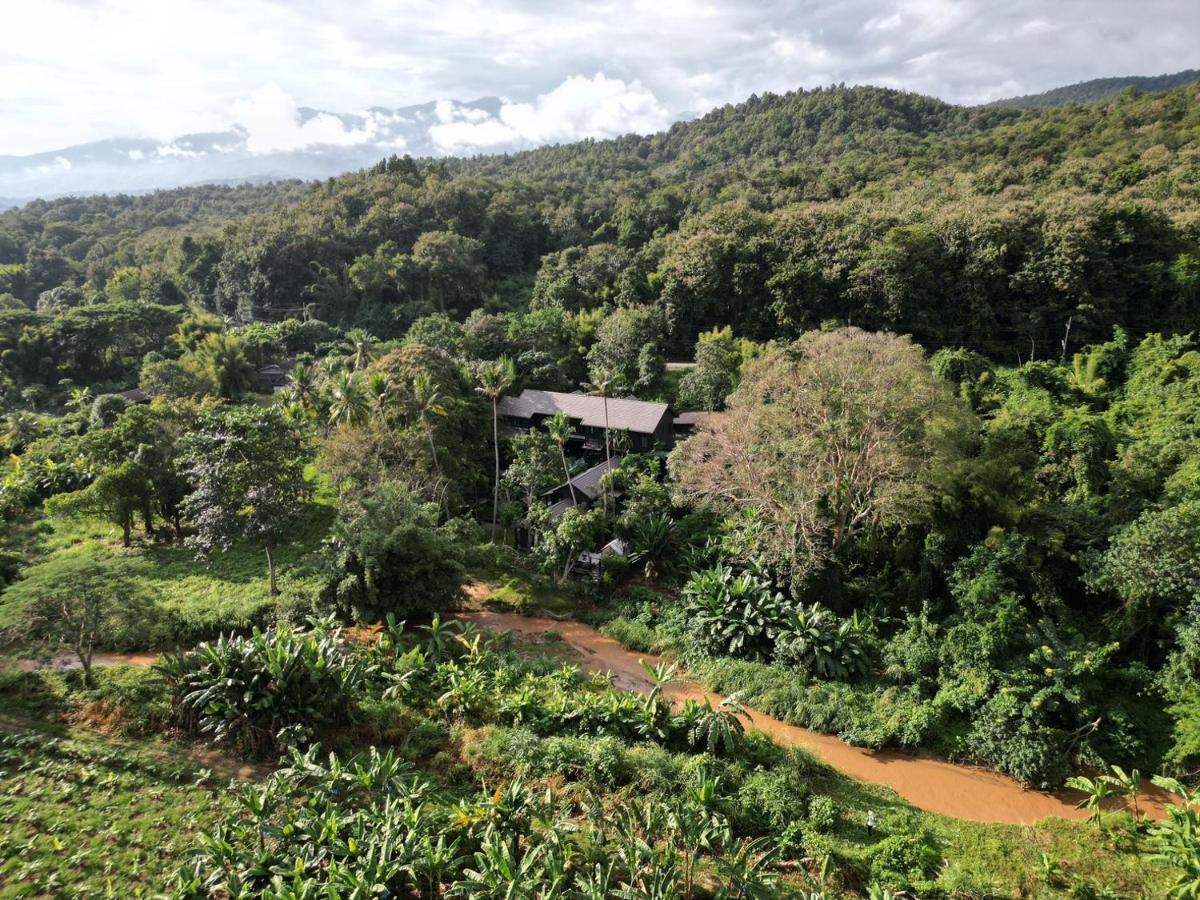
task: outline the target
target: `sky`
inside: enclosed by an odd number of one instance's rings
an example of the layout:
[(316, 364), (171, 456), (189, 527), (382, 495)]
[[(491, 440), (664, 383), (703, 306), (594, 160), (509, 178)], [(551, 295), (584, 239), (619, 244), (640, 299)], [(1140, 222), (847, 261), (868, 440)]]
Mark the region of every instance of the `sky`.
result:
[[(321, 144), (343, 146), (373, 140), (379, 130), (375, 118), (356, 128), (332, 117), (298, 118), (298, 106), (350, 114), (440, 100), (430, 137), (443, 152), (477, 152), (513, 143), (540, 143), (658, 131), (677, 119), (764, 92), (846, 83), (900, 87), (961, 103), (978, 103), (1102, 76), (1165, 73), (1200, 66), (1200, 2), (1193, 0), (854, 0), (755, 2), (751, 0), (643, 0), (636, 2), (533, 0), (0, 0), (4, 23), (0, 61), (0, 155), (41, 152), (114, 136), (167, 141), (181, 134), (242, 128), (250, 152), (290, 151)], [(454, 103), (486, 96), (503, 98), (496, 115)]]

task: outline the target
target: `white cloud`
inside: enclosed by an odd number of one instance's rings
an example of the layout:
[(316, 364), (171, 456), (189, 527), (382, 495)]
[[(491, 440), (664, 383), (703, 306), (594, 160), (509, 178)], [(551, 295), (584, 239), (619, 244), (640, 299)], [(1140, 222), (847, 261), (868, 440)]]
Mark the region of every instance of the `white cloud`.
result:
[(375, 136), (376, 128), (373, 120), (367, 119), (367, 127), (359, 129), (347, 127), (337, 116), (321, 112), (304, 121), (295, 100), (277, 84), (271, 83), (256, 90), (249, 98), (237, 101), (234, 105), (234, 120), (246, 133), (246, 149), (252, 153), (266, 153), (298, 150), (318, 145), (335, 146), (350, 146), (369, 142)]
[[(448, 112), (449, 121), (436, 121), (446, 146), (497, 147), (514, 134), (519, 140), (557, 139), (659, 127), (665, 120), (762, 93), (835, 83), (893, 85), (963, 103), (1004, 93), (1016, 84), (1020, 94), (1105, 75), (1178, 71), (1195, 65), (1200, 3), (1186, 0), (1010, 0), (1002, 5), (974, 0), (773, 0), (766, 4), (731, 0), (597, 0), (587, 3), (548, 3), (544, 0), (370, 0), (345, 4), (300, 0), (41, 0), (6, 4), (0, 71), (0, 154), (35, 153), (108, 137), (141, 137), (165, 144), (190, 133), (227, 131), (236, 106), (258, 150), (358, 144), (366, 131), (388, 140), (396, 126), (362, 112), (363, 123), (347, 127), (333, 116), (299, 122), (295, 105), (339, 112), (424, 103), (434, 98), (510, 97), (507, 117)], [(552, 107), (558, 91), (604, 105), (593, 115)], [(601, 93), (587, 74), (602, 71), (626, 90), (631, 106)], [(277, 85), (275, 96), (255, 98), (262, 85)], [(937, 65), (919, 67), (906, 61), (937, 58)], [(577, 78), (587, 91), (569, 86)]]
[(430, 128), (430, 135), (437, 147), (447, 153), (514, 144), (541, 144), (567, 142), (587, 138), (606, 138), (628, 133), (650, 133), (668, 127), (672, 115), (639, 80), (628, 82), (599, 73), (591, 78), (576, 75), (569, 77), (550, 92), (540, 95), (531, 103), (502, 102), (498, 116), (492, 116), (483, 110), (467, 108), (450, 101), (439, 101), (436, 107), (438, 123)]

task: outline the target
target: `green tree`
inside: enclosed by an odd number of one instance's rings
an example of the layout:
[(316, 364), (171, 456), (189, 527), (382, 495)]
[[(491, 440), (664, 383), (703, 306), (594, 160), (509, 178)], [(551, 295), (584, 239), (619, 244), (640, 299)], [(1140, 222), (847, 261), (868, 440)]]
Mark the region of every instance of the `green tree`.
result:
[(547, 420), (545, 424), (550, 437), (557, 445), (563, 470), (565, 481), (569, 488), (573, 504), (579, 503), (575, 485), (572, 478), (565, 454), (565, 448), (574, 433), (574, 427), (570, 418), (560, 410)]
[(498, 427), (498, 403), (501, 396), (512, 387), (516, 379), (515, 366), (507, 356), (503, 356), (496, 360), (486, 362), (479, 366), (477, 377), (477, 390), (491, 401), (492, 408), (494, 463), (494, 482), (491, 541), (495, 542), (495, 536), (499, 503), (500, 475), (500, 453)]
[(236, 407), (206, 413), (184, 440), (182, 450), (183, 466), (195, 489), (183, 503), (196, 531), (186, 540), (202, 557), (231, 546), (237, 540), (250, 540), (262, 547), (267, 559), (270, 595), (278, 595), (274, 549), (288, 539), (307, 506), (313, 488), (303, 475), (308, 456), (297, 434), (291, 429), (280, 411), (272, 408)]
[(17, 621), (10, 627), (9, 636), (25, 641), (38, 641), (52, 652), (64, 649), (77, 656), (88, 686), (94, 686), (92, 670), (94, 653), (97, 647), (118, 645), (134, 632), (144, 632), (155, 611), (137, 585), (122, 569), (118, 562), (89, 555), (59, 557), (43, 564), (35, 576), (20, 582), (7, 592), (6, 601), (17, 611)]
[(219, 396), (233, 400), (250, 390), (254, 383), (255, 371), (245, 352), (243, 342), (235, 335), (228, 333), (208, 334), (199, 344), (196, 351), (197, 358), (216, 386)]
[(400, 618), (419, 616), (449, 608), (457, 598), (464, 580), (463, 549), (449, 528), (438, 526), (439, 505), (422, 502), (408, 487), (395, 481), (385, 481), (368, 492), (343, 499), (327, 540), (326, 554), (330, 575), (327, 593), (340, 611), (365, 622), (377, 622), (390, 614)]

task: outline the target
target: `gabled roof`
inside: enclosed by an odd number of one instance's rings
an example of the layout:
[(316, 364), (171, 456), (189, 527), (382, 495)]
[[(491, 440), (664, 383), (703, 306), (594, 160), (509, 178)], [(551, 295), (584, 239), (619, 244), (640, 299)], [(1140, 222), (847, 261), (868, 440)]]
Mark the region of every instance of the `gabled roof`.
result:
[(149, 403), (152, 399), (150, 394), (139, 388), (134, 388), (119, 393), (129, 404), (135, 404)]
[(682, 427), (692, 427), (696, 425), (703, 416), (708, 415), (708, 411), (690, 411), (678, 414), (674, 418), (674, 425)]
[[(602, 397), (580, 394), (524, 389), (518, 397), (502, 397), (498, 406), (499, 415), (530, 420), (535, 414), (549, 416), (561, 411), (586, 427), (605, 428), (605, 403)], [(669, 414), (669, 405), (627, 398), (611, 398), (607, 400), (608, 426), (611, 430), (627, 430), (634, 433), (654, 434)]]
[[(570, 484), (573, 484), (576, 491), (590, 500), (595, 500), (600, 494), (599, 480), (609, 469), (609, 461), (606, 460), (572, 478)], [(611, 459), (611, 466), (614, 470), (620, 467), (623, 457), (615, 454)], [(564, 483), (546, 492), (546, 494), (552, 494), (567, 488), (569, 484)]]

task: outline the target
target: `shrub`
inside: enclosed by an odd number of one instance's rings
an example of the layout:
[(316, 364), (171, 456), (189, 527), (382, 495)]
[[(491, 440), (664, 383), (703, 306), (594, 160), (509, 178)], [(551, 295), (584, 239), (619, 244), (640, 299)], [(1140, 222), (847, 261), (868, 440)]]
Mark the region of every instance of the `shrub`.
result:
[(286, 746), (309, 744), (321, 730), (349, 721), (355, 694), (364, 673), (362, 664), (348, 655), (341, 642), (339, 631), (324, 626), (304, 633), (284, 624), (264, 632), (256, 630), (250, 637), (226, 637), (165, 658), (157, 666), (172, 691), (176, 719), (184, 729), (201, 733), (250, 755), (273, 756)]
[(390, 613), (401, 619), (436, 612), (455, 603), (464, 581), (463, 550), (456, 537), (461, 528), (438, 527), (438, 505), (421, 502), (407, 487), (395, 482), (384, 482), (370, 494), (344, 503), (332, 528), (327, 546), (329, 581), (326, 593), (340, 612), (368, 622), (378, 621)]
[(810, 828), (817, 833), (828, 833), (832, 831), (837, 822), (837, 811), (833, 799), (826, 795), (815, 795), (809, 799), (806, 819)]
[(914, 834), (897, 834), (884, 838), (870, 850), (871, 876), (873, 881), (893, 890), (912, 890), (918, 887), (920, 882), (933, 878), (942, 863), (942, 855), (928, 833)]
[(768, 579), (757, 572), (746, 571), (736, 575), (730, 566), (718, 564), (714, 567), (693, 573), (684, 589), (685, 604), (692, 627), (700, 636), (705, 648), (709, 653), (764, 659), (771, 655), (775, 637), (785, 621), (790, 607), (781, 593), (774, 591)]
[(821, 678), (845, 679), (853, 675), (862, 676), (869, 671), (869, 643), (866, 625), (856, 614), (850, 619), (840, 619), (818, 602), (807, 606), (802, 605), (787, 616), (786, 623), (780, 628), (775, 649), (777, 662), (796, 667)]
[(792, 779), (787, 772), (757, 771), (746, 778), (736, 793), (732, 819), (735, 827), (741, 834), (764, 835), (783, 831), (790, 823), (799, 822), (804, 818), (805, 802), (808, 792), (807, 786)]

